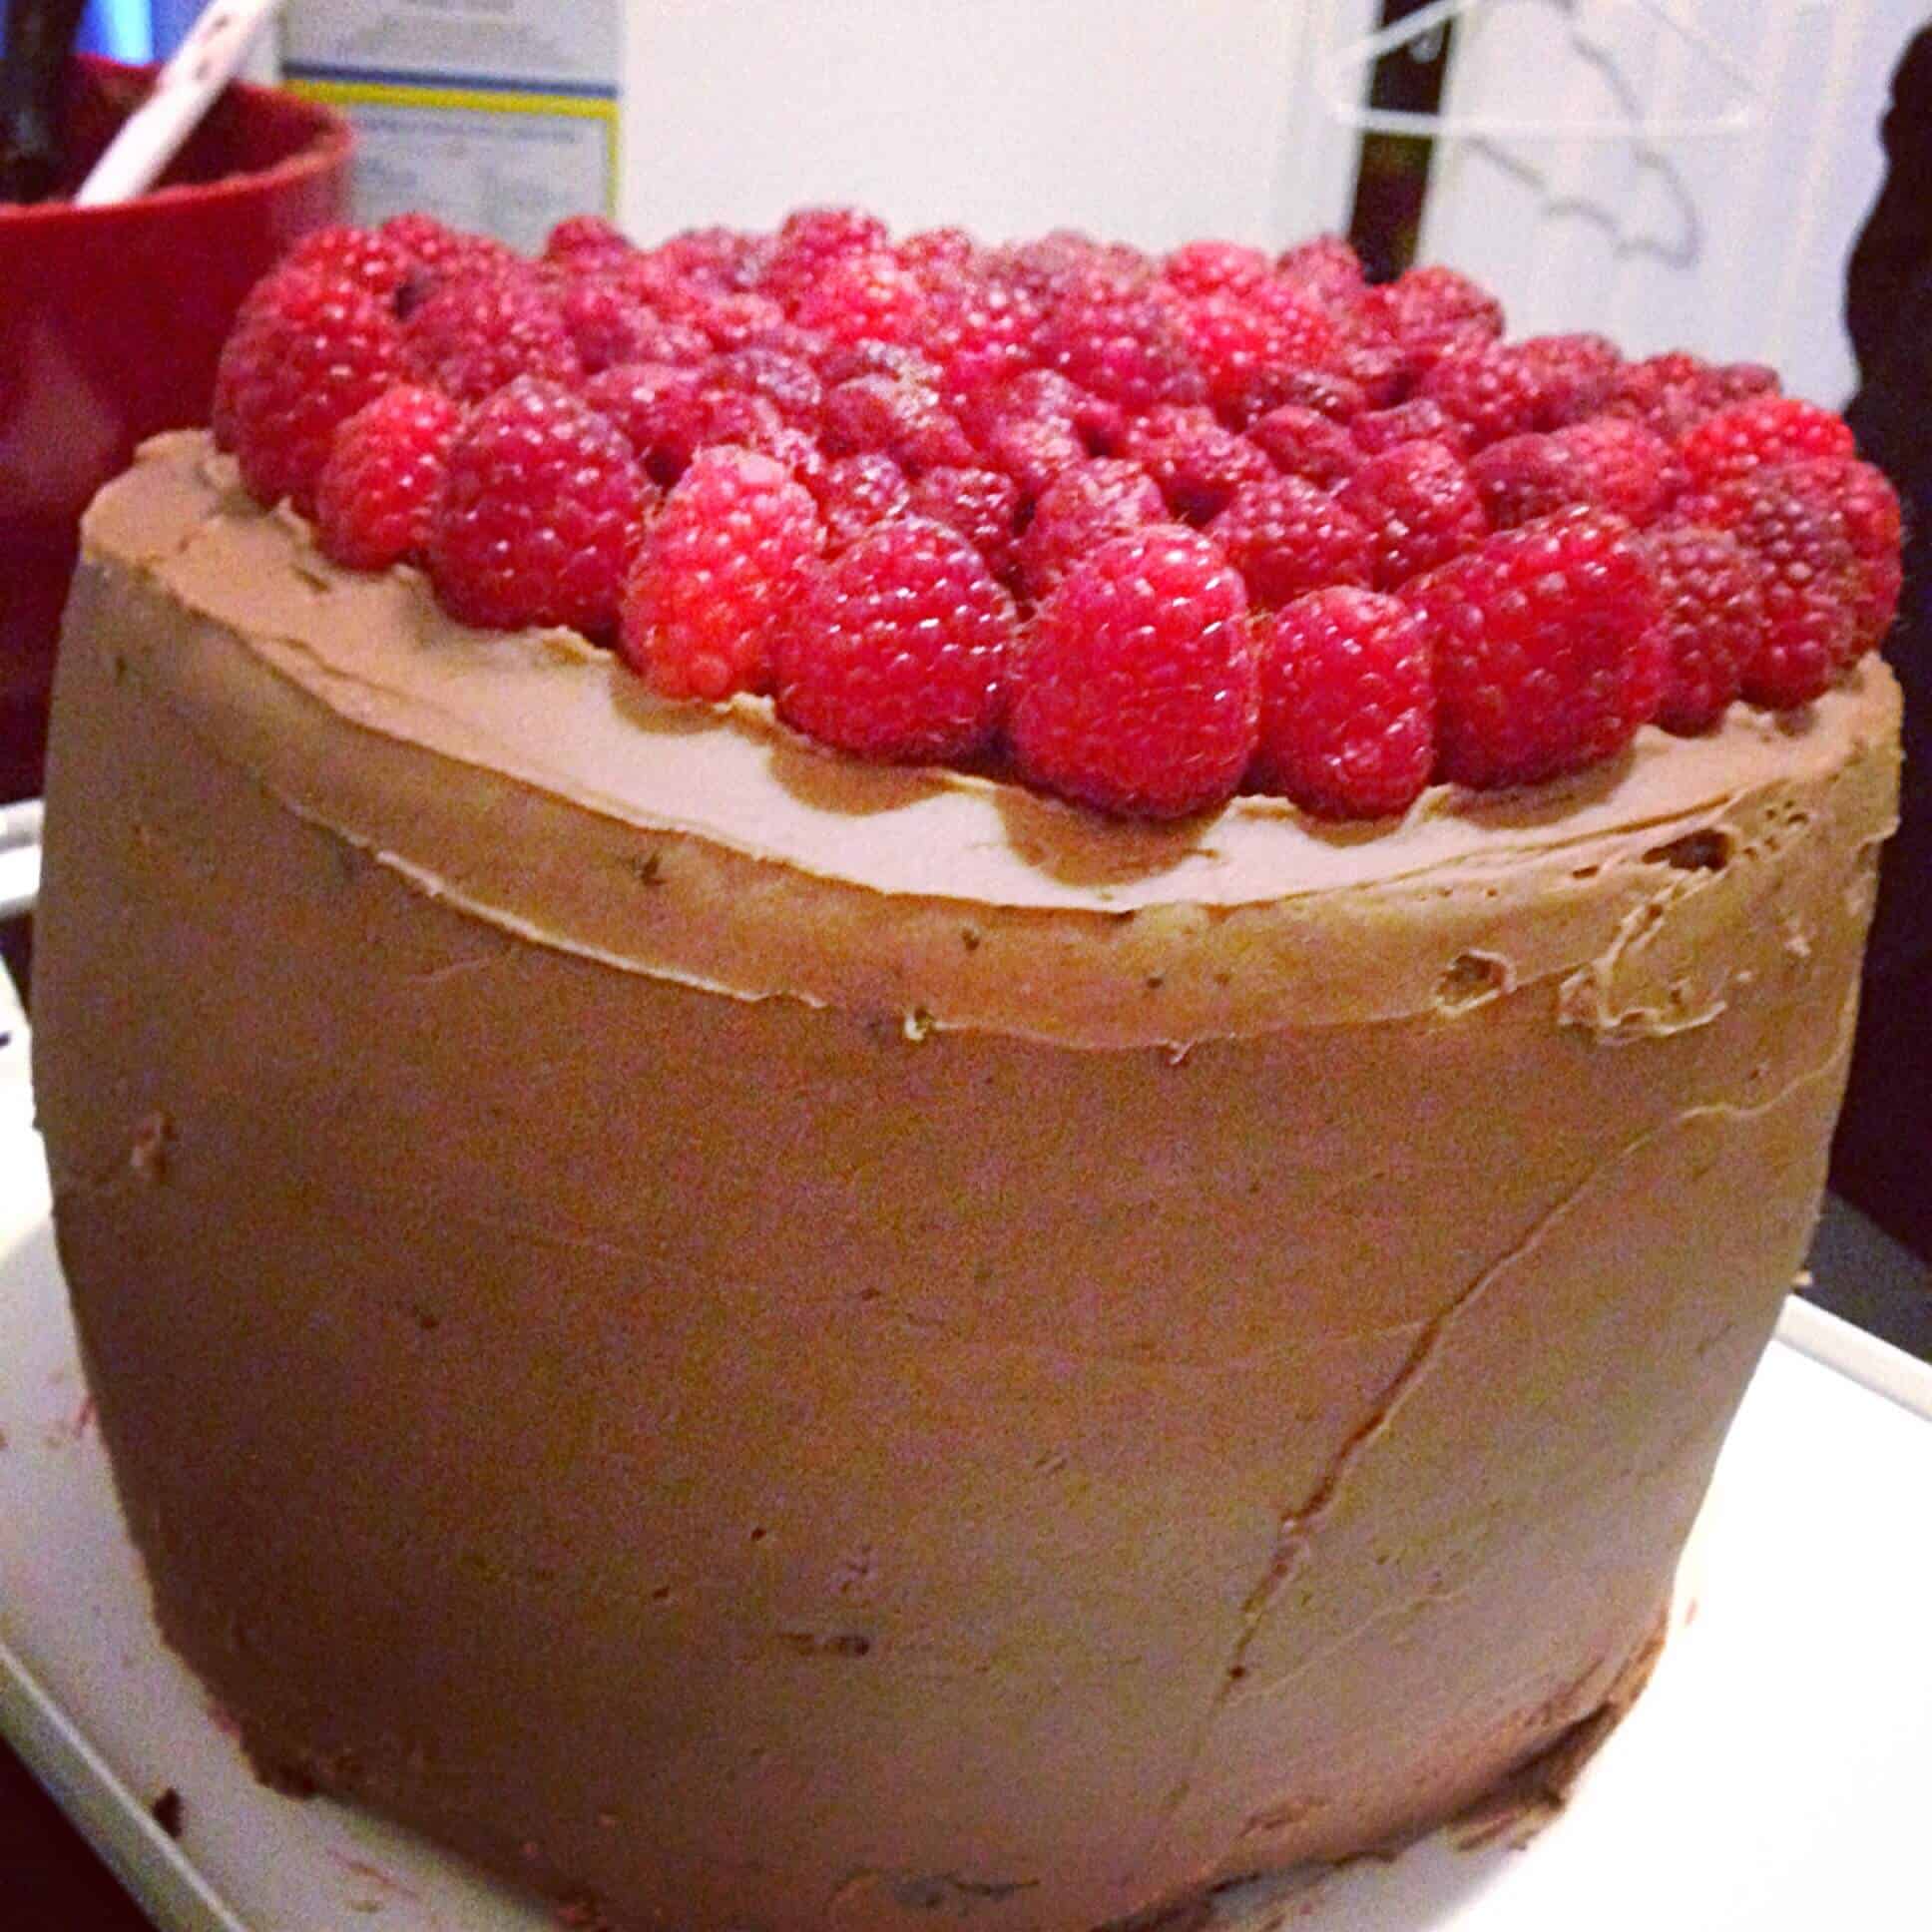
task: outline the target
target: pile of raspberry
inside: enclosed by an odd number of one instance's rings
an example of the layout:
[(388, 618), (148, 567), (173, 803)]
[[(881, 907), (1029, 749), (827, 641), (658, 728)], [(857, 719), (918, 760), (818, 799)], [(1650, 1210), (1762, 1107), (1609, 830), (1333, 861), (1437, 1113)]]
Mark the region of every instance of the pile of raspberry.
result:
[(1647, 722), (1684, 735), (1712, 729), (1733, 701), (1783, 711), (1817, 700), (1886, 632), (1900, 593), (1899, 501), (1834, 414), (1782, 394), (1770, 369), (1674, 353), (1633, 361), (1594, 333), (1507, 340), (1498, 300), (1454, 269), (1426, 265), (1374, 286), (1345, 242), (1322, 237), (1275, 255), (1227, 242), (1195, 242), (1163, 256), (1065, 232), (995, 248), (951, 228), (893, 238), (876, 218), (848, 209), (808, 209), (767, 235), (705, 228), (644, 249), (595, 216), (563, 222), (534, 260), (421, 216), (309, 235), (247, 299), (221, 360), (214, 431), (258, 501), (292, 500), (330, 558), (359, 571), (418, 565), (451, 615), (478, 627), (571, 626), (614, 649), (654, 692), (699, 703), (763, 694), (792, 729), (859, 758), (966, 764), (1120, 814), (1179, 817), (1257, 790), (1339, 819), (1400, 814), (1431, 781), (1485, 788), (1537, 783), (1615, 756)]

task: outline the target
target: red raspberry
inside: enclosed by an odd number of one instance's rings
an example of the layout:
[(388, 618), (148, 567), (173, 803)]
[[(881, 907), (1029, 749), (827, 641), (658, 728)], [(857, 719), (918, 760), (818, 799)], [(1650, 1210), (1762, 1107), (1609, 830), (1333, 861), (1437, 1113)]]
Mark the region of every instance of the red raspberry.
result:
[(1222, 426), (1208, 409), (1159, 404), (1130, 426), (1124, 454), (1141, 464), (1153, 478), (1176, 518), (1202, 525), (1217, 514), (1243, 484), (1268, 480), (1275, 474), (1271, 463), (1254, 444)]
[(1026, 592), (1037, 601), (1045, 598), (1076, 563), (1114, 536), (1167, 520), (1167, 507), (1157, 486), (1138, 463), (1116, 457), (1078, 460), (1062, 471), (1040, 497), (1020, 544), (1021, 574)]
[(1356, 415), (1348, 425), (1355, 444), (1366, 455), (1378, 455), (1405, 443), (1429, 441), (1441, 444), (1463, 460), (1472, 452), (1473, 440), (1467, 425), (1444, 409), (1438, 401), (1418, 397), (1389, 407), (1370, 410)]
[(1602, 760), (1621, 748), (1658, 708), (1665, 676), (1663, 617), (1651, 573), (1625, 521), (1595, 510), (1575, 509), (1497, 535), (1409, 586), (1406, 599), (1437, 622), (1438, 772), (1452, 781), (1485, 788), (1540, 781)]
[(1539, 393), (1538, 421), (1541, 427), (1558, 427), (1594, 415), (1608, 403), (1623, 364), (1621, 352), (1609, 338), (1593, 333), (1567, 333), (1528, 338), (1515, 346), (1517, 354), (1532, 376)]
[(719, 353), (705, 368), (705, 385), (710, 391), (728, 390), (762, 397), (769, 402), (787, 424), (811, 432), (817, 431), (824, 399), (824, 385), (809, 363), (796, 356), (768, 347), (753, 346)]
[(1877, 647), (1896, 615), (1902, 589), (1902, 514), (1898, 496), (1884, 473), (1869, 463), (1850, 458), (1820, 457), (1780, 466), (1778, 473), (1804, 490), (1820, 494), (1843, 515), (1850, 544), (1861, 569), (1862, 584), (1853, 602), (1858, 652)]
[(980, 251), (977, 243), (968, 232), (956, 227), (942, 227), (913, 233), (896, 243), (895, 251), (905, 265), (921, 272), (944, 268), (971, 268), (976, 264)]
[(1739, 476), (1761, 466), (1813, 456), (1850, 458), (1856, 453), (1852, 433), (1839, 417), (1810, 403), (1777, 395), (1761, 395), (1720, 409), (1688, 431), (1680, 441), (1680, 452), (1693, 489), (1703, 489), (1725, 478)]
[(709, 336), (694, 323), (670, 319), (647, 311), (647, 316), (632, 325), (634, 353), (622, 359), (632, 362), (653, 363), (682, 367), (698, 367), (712, 360), (716, 352)]
[(524, 374), (569, 387), (581, 381), (584, 368), (555, 300), (528, 273), (447, 277), (410, 314), (404, 326), (407, 347), (423, 378), (461, 400), (479, 400)]
[(1014, 417), (1062, 424), (1073, 432), (1087, 454), (1118, 454), (1125, 441), (1128, 417), (1119, 405), (1095, 395), (1055, 370), (1031, 368), (974, 401), (966, 424), (970, 432), (979, 436), (996, 423)]
[(393, 217), (381, 224), (378, 234), (404, 250), (413, 266), (398, 296), (404, 314), (444, 279), (502, 271), (519, 272), (525, 265), (515, 251), (493, 238), (450, 228), (425, 214), (410, 212)]
[(1146, 289), (1095, 279), (1079, 283), (1057, 296), (1042, 327), (1042, 361), (1092, 392), (1129, 410), (1144, 410), (1159, 402), (1191, 403), (1203, 400), (1206, 383), (1192, 360), (1175, 308)]
[(1447, 351), (1424, 373), (1418, 388), (1418, 399), (1433, 401), (1469, 429), (1472, 449), (1509, 437), (1541, 427), (1543, 390), (1535, 369), (1514, 346), (1500, 343)]
[(776, 243), (771, 239), (718, 226), (682, 231), (650, 252), (658, 263), (680, 279), (722, 291), (749, 289), (758, 281), (767, 266)]
[(911, 513), (949, 527), (972, 543), (996, 578), (1009, 585), (1016, 578), (1018, 567), (1018, 524), (1022, 498), (1017, 484), (1005, 474), (977, 467), (938, 467), (927, 471), (912, 484), (907, 506)]
[(1365, 270), (1351, 245), (1339, 236), (1323, 235), (1290, 246), (1277, 257), (1274, 273), (1327, 308), (1347, 304), (1358, 297), (1365, 285)]
[(1258, 678), (1242, 584), (1210, 540), (1183, 526), (1157, 525), (1111, 539), (1076, 565), (1037, 612), (1030, 637), (1011, 670), (1009, 736), (1019, 769), (1033, 782), (1116, 813), (1172, 818), (1211, 807), (1231, 796), (1256, 746)]
[(929, 389), (883, 376), (864, 376), (835, 386), (824, 396), (821, 439), (828, 455), (837, 456), (877, 451), (891, 455), (909, 476), (931, 467), (963, 467), (975, 465), (978, 453), (958, 422)]
[(773, 346), (796, 345), (796, 334), (782, 307), (767, 296), (756, 292), (732, 290), (715, 293), (691, 309), (688, 319), (706, 333), (717, 351), (726, 351), (754, 345)]
[(792, 314), (800, 325), (820, 332), (835, 341), (879, 340), (909, 344), (917, 342), (925, 314), (926, 297), (917, 277), (886, 251), (843, 255), (828, 265), (816, 281), (800, 295)]
[(1358, 519), (1317, 486), (1294, 476), (1277, 476), (1243, 486), (1209, 526), (1209, 532), (1243, 578), (1252, 604), (1274, 608), (1331, 585), (1367, 586), (1371, 573), (1372, 547), (1369, 532)]
[(1278, 367), (1260, 375), (1243, 396), (1243, 406), (1254, 412), (1245, 426), (1251, 433), (1254, 423), (1279, 408), (1291, 406), (1308, 410), (1343, 425), (1369, 408), (1367, 392), (1357, 382), (1332, 370), (1301, 367)]
[(764, 267), (760, 285), (783, 300), (791, 300), (818, 280), (825, 267), (844, 254), (883, 250), (888, 241), (887, 229), (877, 218), (853, 209), (828, 207), (799, 210), (787, 217), (778, 232), (774, 247)]
[(950, 273), (928, 279), (926, 303), (918, 335), (919, 346), (942, 370), (942, 386), (949, 399), (962, 399), (992, 390), (1036, 363), (1041, 319), (1038, 305), (1022, 289), (975, 274)]
[(1758, 651), (1744, 669), (1743, 697), (1771, 710), (1794, 709), (1820, 696), (1857, 653), (1857, 612), (1863, 580), (1842, 511), (1824, 493), (1768, 464), (1683, 500), (1680, 515), (1727, 530), (1763, 562), (1764, 631)]
[(1071, 425), (1056, 420), (1015, 415), (997, 418), (981, 431), (977, 440), (981, 462), (1013, 477), (1026, 502), (1041, 499), (1060, 475), (1088, 459), (1088, 447)]
[(350, 568), (378, 572), (417, 554), (427, 541), (431, 513), (443, 479), (448, 451), (461, 418), (458, 406), (437, 390), (399, 383), (370, 401), (336, 429), (316, 486), (317, 541), (327, 557)]
[(588, 377), (580, 391), (588, 405), (611, 421), (625, 435), (637, 459), (656, 480), (669, 484), (681, 473), (696, 445), (696, 427), (704, 408), (705, 376), (700, 370), (643, 362), (617, 365)]
[(1346, 586), (1308, 594), (1262, 620), (1257, 630), (1261, 719), (1253, 775), (1260, 788), (1282, 793), (1310, 812), (1332, 818), (1365, 818), (1404, 812), (1426, 785), (1436, 756), (1433, 628), (1422, 614), (1396, 598)]
[(1358, 469), (1364, 457), (1347, 428), (1312, 409), (1285, 403), (1252, 422), (1245, 434), (1282, 473), (1301, 477), (1324, 488), (1336, 488)]
[(1515, 436), (1490, 446), (1472, 459), (1469, 468), (1493, 527), (1501, 529), (1529, 522), (1570, 504), (1589, 504), (1621, 514), (1641, 529), (1658, 520), (1683, 487), (1683, 468), (1669, 444), (1636, 420), (1601, 416), (1552, 433)]
[(753, 441), (744, 445), (777, 461), (812, 494), (815, 502), (829, 466), (828, 461), (815, 438), (803, 431), (782, 423), (760, 434)]
[(351, 281), (385, 304), (394, 307), (412, 265), (412, 257), (399, 242), (382, 232), (346, 226), (331, 226), (308, 232), (281, 257), (276, 269), (301, 268)]
[(1709, 526), (1668, 520), (1641, 536), (1640, 546), (1653, 574), (1663, 612), (1668, 663), (1665, 689), (1656, 722), (1677, 734), (1693, 734), (1710, 728), (1740, 692), (1745, 668), (1758, 650), (1764, 627), (1763, 565), (1728, 533)]
[(937, 392), (944, 372), (923, 351), (906, 345), (864, 340), (851, 343), (828, 342), (824, 337), (812, 337), (816, 347), (807, 357), (827, 388), (865, 376), (882, 375)]
[(603, 216), (586, 213), (566, 218), (554, 225), (546, 239), (542, 254), (544, 260), (569, 267), (591, 266), (611, 255), (628, 256), (639, 251), (621, 230)]
[(826, 464), (813, 489), (826, 525), (828, 549), (838, 551), (878, 524), (897, 516), (907, 505), (909, 494), (907, 478), (891, 457), (874, 451), (839, 458)]
[(306, 515), (313, 508), (313, 491), (337, 427), (404, 374), (405, 351), (399, 326), (383, 302), (351, 282), (297, 268), (278, 273), (254, 289), (223, 348), (217, 373), (213, 417), (218, 444), (236, 455), (244, 487), (264, 505), (289, 496)]
[(908, 517), (874, 528), (813, 574), (793, 616), (774, 644), (778, 714), (792, 726), (827, 744), (867, 758), (907, 762), (961, 759), (988, 745), (998, 724), (1015, 625), (1013, 604), (971, 545), (954, 531), (922, 518)]
[(1247, 305), (1267, 315), (1282, 332), (1280, 351), (1283, 361), (1305, 367), (1326, 366), (1342, 340), (1335, 321), (1307, 292), (1279, 276), (1268, 276), (1243, 291), (1240, 299)]
[[(663, 331), (668, 327), (684, 331), (685, 325), (664, 323), (648, 305), (618, 282), (586, 275), (567, 277), (552, 297), (584, 370), (594, 372), (619, 364), (670, 359), (651, 352), (661, 347)], [(710, 353), (709, 339), (699, 336), (703, 353)]]
[(597, 635), (608, 631), (616, 619), (621, 588), (642, 529), (649, 489), (622, 434), (573, 392), (528, 375), (514, 380), (477, 406), (451, 447), (444, 488), (432, 521), (427, 554), (430, 577), (442, 606), (460, 621), (497, 630), (559, 624)]
[(645, 535), (623, 593), (620, 642), (624, 657), (653, 689), (665, 697), (720, 702), (737, 692), (769, 689), (771, 642), (800, 596), (821, 535), (817, 510), (807, 491), (768, 456), (723, 445), (698, 452)]
[(1373, 547), (1371, 581), (1376, 589), (1390, 590), (1481, 540), (1488, 528), (1481, 502), (1467, 468), (1441, 443), (1406, 442), (1369, 459), (1337, 492), (1338, 501), (1367, 527)]
[(1242, 426), (1277, 401), (1278, 376), (1286, 369), (1311, 365), (1332, 348), (1332, 329), (1313, 306), (1284, 290), (1269, 306), (1263, 306), (1255, 290), (1249, 296), (1215, 295), (1189, 302), (1182, 323), (1187, 348), (1206, 382), (1208, 400), (1231, 425)]
[(1261, 249), (1227, 241), (1203, 240), (1189, 242), (1168, 253), (1161, 266), (1164, 279), (1194, 297), (1236, 292), (1270, 273), (1269, 259)]
[(1396, 336), (1404, 345), (1430, 356), (1459, 339), (1500, 338), (1504, 330), (1504, 311), (1496, 297), (1469, 277), (1447, 266), (1426, 265), (1410, 268), (1387, 288), (1386, 314)]

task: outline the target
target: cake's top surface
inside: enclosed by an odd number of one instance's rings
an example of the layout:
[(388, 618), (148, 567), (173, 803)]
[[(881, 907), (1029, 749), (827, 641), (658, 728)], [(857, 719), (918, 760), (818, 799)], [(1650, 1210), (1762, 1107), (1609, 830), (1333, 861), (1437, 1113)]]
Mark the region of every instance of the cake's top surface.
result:
[[(1837, 687), (1882, 635), (1898, 596), (1898, 503), (1834, 414), (1780, 393), (1771, 370), (1672, 354), (1633, 362), (1596, 334), (1508, 340), (1496, 297), (1451, 269), (1426, 266), (1374, 287), (1345, 243), (1327, 237), (1274, 255), (1223, 241), (1159, 254), (1064, 234), (993, 247), (953, 229), (898, 238), (857, 210), (802, 210), (769, 236), (705, 229), (642, 248), (594, 217), (562, 223), (533, 260), (419, 217), (312, 236), (249, 297), (223, 358), (213, 429), (258, 504), (292, 503), (328, 559), (371, 580), (412, 564), (449, 617), (508, 634), (562, 627), (600, 647), (640, 756), (683, 771), (656, 696), (707, 723), (706, 774), (771, 764), (842, 782), (803, 742), (849, 762), (961, 774), (904, 778), (892, 838), (972, 855), (972, 814), (1057, 796), (1095, 817), (1086, 873), (1173, 872), (1189, 898), (1238, 901), (1274, 890), (1261, 828), (1298, 826), (1295, 867), (1336, 883), (1408, 863), (1313, 834), (1307, 816), (1392, 826), (1425, 862), (1463, 850), (1444, 783), (1487, 793), (1595, 772), (1576, 809), (1665, 754), (1631, 749), (1652, 723), (1687, 738), (1714, 731), (1736, 706), (1798, 713)], [(756, 793), (732, 802), (701, 783), (705, 812), (783, 845)], [(580, 779), (614, 798), (630, 785), (614, 741), (575, 750)], [(1146, 828), (1213, 814), (1235, 797), (1207, 862), (1201, 836)], [(963, 857), (962, 892), (1027, 894)], [(1478, 818), (1490, 832), (1550, 812), (1549, 796)], [(919, 874), (922, 857), (880, 847), (866, 863)]]
[[(304, 815), (332, 826), (434, 891), (515, 930), (625, 965), (742, 992), (860, 1003), (933, 1024), (994, 1024), (1103, 1041), (1195, 1039), (1303, 1019), (1372, 1018), (1451, 1008), (1536, 978), (1573, 978), (1569, 1016), (1595, 1028), (1692, 1023), (1721, 991), (1610, 986), (1645, 907), (1679, 900), (1812, 810), (1849, 769), (1888, 758), (1896, 729), (1896, 686), (1874, 660), (1798, 714), (1731, 707), (1716, 729), (1687, 740), (1645, 725), (1618, 759), (1542, 786), (1487, 793), (1439, 783), (1398, 821), (1336, 826), (1275, 797), (1245, 796), (1176, 825), (1117, 821), (986, 774), (865, 763), (816, 747), (785, 728), (757, 697), (711, 709), (658, 699), (619, 663), (567, 630), (474, 630), (444, 616), (417, 571), (346, 571), (321, 555), (299, 516), (255, 506), (203, 435), (158, 438), (89, 513), (87, 557), (131, 572), (196, 621), (179, 639), (136, 624), (110, 644), (221, 717), (224, 744)], [(1025, 968), (1016, 979), (1007, 937), (1025, 941)]]

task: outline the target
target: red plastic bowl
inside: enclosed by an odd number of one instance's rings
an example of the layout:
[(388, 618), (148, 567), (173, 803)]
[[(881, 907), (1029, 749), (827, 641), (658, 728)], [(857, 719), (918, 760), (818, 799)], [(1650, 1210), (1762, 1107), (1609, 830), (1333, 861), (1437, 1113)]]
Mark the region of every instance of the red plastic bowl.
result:
[[(60, 614), (76, 553), (78, 517), (95, 490), (127, 464), (139, 441), (163, 429), (207, 421), (220, 349), (241, 298), (293, 240), (312, 228), (343, 217), (352, 141), (347, 123), (327, 109), (272, 90), (237, 85), (226, 91), (156, 191), (125, 206), (78, 210), (58, 202), (0, 209), (0, 801), (40, 789), (47, 706)], [(72, 190), (147, 90), (154, 70), (81, 57), (71, 66), (66, 113)]]

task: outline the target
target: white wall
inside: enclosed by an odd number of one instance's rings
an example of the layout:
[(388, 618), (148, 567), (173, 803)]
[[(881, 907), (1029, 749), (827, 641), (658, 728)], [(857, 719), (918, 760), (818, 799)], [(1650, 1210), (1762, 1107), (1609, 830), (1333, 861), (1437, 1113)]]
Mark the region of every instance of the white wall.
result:
[(993, 240), (1069, 225), (1155, 246), (1209, 234), (1277, 244), (1344, 222), (1353, 182), (1355, 142), (1316, 106), (1308, 84), (1318, 52), (1369, 28), (1372, 0), (664, 0), (627, 7), (625, 223), (643, 240), (708, 220), (767, 227), (793, 206), (835, 200), (874, 208), (898, 229), (957, 222)]
[[(1790, 388), (1837, 406), (1854, 378), (1841, 318), (1844, 260), (1881, 177), (1878, 129), (1893, 64), (1929, 11), (1922, 0), (1671, 0), (1675, 12), (1700, 26), (1748, 71), (1762, 100), (1758, 125), (1739, 136), (1592, 144), (1516, 138), (1458, 139), (1439, 148), (1423, 250), (1475, 272), (1504, 295), (1513, 331), (1600, 327), (1635, 353), (1683, 345), (1716, 357), (1758, 359), (1780, 367)], [(1728, 95), (1701, 57), (1629, 0), (1490, 0), (1461, 24), (1445, 114), (1537, 110), (1603, 117), (1627, 108), (1682, 117)]]

